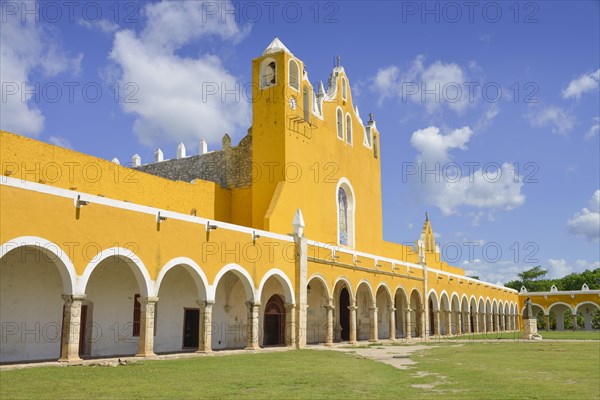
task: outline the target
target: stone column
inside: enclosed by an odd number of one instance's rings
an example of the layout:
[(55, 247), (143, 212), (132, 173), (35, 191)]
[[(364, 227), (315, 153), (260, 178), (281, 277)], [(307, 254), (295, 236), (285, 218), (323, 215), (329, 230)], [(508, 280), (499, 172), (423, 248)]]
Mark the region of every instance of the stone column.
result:
[(477, 312), (473, 313), (474, 318), (473, 319), (473, 333), (479, 333), (479, 314), (480, 313)]
[(368, 308), (371, 312), (370, 323), (370, 337), (369, 342), (376, 342), (378, 339), (378, 308), (375, 306)]
[(326, 331), (325, 346), (333, 346), (334, 338), (334, 326), (333, 315), (335, 307), (333, 304), (333, 299), (328, 299), (326, 307), (326, 314), (327, 318), (326, 325)]
[(307, 287), (308, 283), (307, 279), (308, 261), (307, 240), (303, 235), (304, 221), (300, 209), (297, 209), (293, 224), (294, 230), (295, 258), (295, 272), (296, 280), (295, 284), (296, 294), (295, 299), (296, 303), (295, 312), (295, 333), (296, 347), (299, 349), (305, 348), (307, 339), (307, 312), (308, 298)]
[(350, 311), (350, 327), (349, 338), (350, 344), (356, 344), (357, 342), (357, 328), (356, 319), (357, 308), (355, 301), (352, 301), (350, 306), (347, 307)]
[(247, 336), (247, 343), (246, 350), (259, 350), (259, 311), (260, 303), (253, 303), (248, 301), (246, 304), (248, 309)]
[(446, 325), (445, 332), (446, 330), (445, 335), (451, 335), (452, 317), (452, 312), (450, 311), (445, 311)]
[(405, 337), (406, 339), (410, 339), (412, 335), (411, 316), (411, 311), (409, 308), (405, 308), (407, 309), (404, 309), (405, 317)]
[(572, 314), (573, 331), (577, 331), (579, 328), (578, 329), (577, 318), (577, 314)]
[(396, 308), (391, 305), (389, 307), (388, 305), (389, 321), (389, 339), (393, 341), (394, 340), (396, 339), (396, 315), (395, 317)]
[(428, 333), (428, 328), (427, 324), (426, 313), (425, 309), (421, 308), (416, 311), (416, 315), (418, 313), (420, 317), (420, 335), (425, 341)]
[(439, 310), (434, 310), (433, 314), (434, 316), (434, 330), (433, 334), (436, 335), (440, 335), (440, 321)]
[(141, 306), (140, 309), (140, 325), (139, 348), (139, 352), (135, 355), (138, 357), (157, 357), (153, 350), (154, 336), (155, 306), (158, 300), (158, 297), (147, 297), (141, 298), (141, 296), (138, 300)]
[(464, 313), (465, 329), (465, 333), (469, 334), (472, 333), (471, 318), (470, 319), (471, 315), (468, 311)]
[(500, 331), (499, 320), (499, 315), (500, 314), (496, 313), (492, 315), (494, 316), (493, 317), (495, 322), (494, 323), (494, 327), (495, 327), (494, 331), (498, 332)]
[(64, 302), (61, 344), (61, 355), (58, 361), (73, 365), (83, 363), (79, 355), (79, 343), (81, 328), (81, 314), (82, 302), (85, 298), (85, 295), (62, 295)]
[(200, 306), (199, 310), (200, 314), (199, 323), (199, 342), (198, 352), (203, 353), (208, 353), (212, 352), (212, 308), (214, 304), (214, 301), (197, 300), (197, 304)]
[(291, 347), (295, 346), (297, 342), (296, 337), (296, 326), (295, 319), (296, 315), (295, 308), (295, 304), (285, 304), (286, 313), (285, 318), (285, 340), (286, 346)]
[(545, 315), (545, 326), (546, 324), (545, 330), (548, 331), (550, 330), (550, 315)]

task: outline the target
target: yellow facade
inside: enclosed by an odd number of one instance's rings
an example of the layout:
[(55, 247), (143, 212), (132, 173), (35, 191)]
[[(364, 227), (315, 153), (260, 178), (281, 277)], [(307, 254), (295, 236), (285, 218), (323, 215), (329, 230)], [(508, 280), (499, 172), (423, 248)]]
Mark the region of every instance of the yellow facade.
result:
[[(17, 251), (40, 249), (59, 267), (66, 310), (76, 310), (63, 318), (61, 360), (76, 362), (82, 350), (69, 338), (79, 331), (80, 307), (94, 297), (87, 290), (108, 260), (117, 258), (129, 265), (142, 300), (138, 354), (154, 355), (153, 346), (160, 346), (161, 304), (169, 298), (161, 293), (162, 282), (176, 266), (186, 270), (201, 312), (198, 345), (201, 351), (238, 346), (242, 339), (217, 340), (207, 327), (220, 317), (226, 327), (243, 324), (248, 347), (255, 348), (273, 339), (265, 331), (273, 319), (268, 313), (266, 293), (280, 296), (286, 305), (279, 318), (285, 321), (285, 344), (303, 347), (307, 342), (416, 337), (426, 338), (430, 334), (456, 334), (477, 331), (518, 329), (519, 297), (515, 290), (465, 277), (463, 270), (441, 261), (428, 217), (414, 247), (384, 241), (382, 232), (380, 133), (371, 117), (365, 125), (353, 101), (348, 77), (343, 67), (335, 66), (327, 88), (313, 88), (301, 62), (276, 39), (263, 54), (252, 61), (253, 92), (252, 147), (253, 181), (250, 187), (226, 189), (212, 182), (197, 179), (192, 183), (165, 179), (86, 155), (6, 132), (1, 132), (1, 227), (2, 259)], [(241, 283), (240, 305), (247, 301), (248, 313), (231, 317), (236, 282)], [(158, 337), (153, 340), (151, 318), (158, 303)], [(88, 308), (100, 313), (102, 300), (97, 293)], [(29, 359), (26, 349), (15, 358)], [(173, 310), (190, 308), (177, 303)], [(220, 303), (222, 289), (227, 303)], [(340, 200), (340, 187), (347, 198)], [(108, 345), (102, 354), (112, 353)]]

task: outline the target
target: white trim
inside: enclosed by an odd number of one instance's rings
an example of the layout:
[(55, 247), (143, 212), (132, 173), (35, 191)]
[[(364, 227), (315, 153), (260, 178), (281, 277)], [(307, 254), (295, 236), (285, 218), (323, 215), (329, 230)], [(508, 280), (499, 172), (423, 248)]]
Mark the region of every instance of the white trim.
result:
[[(265, 89), (274, 87), (278, 85), (279, 81), (277, 77), (279, 67), (276, 60), (271, 57), (267, 57), (260, 62), (259, 69), (259, 84), (260, 90), (264, 90)], [(275, 84), (265, 85), (267, 84), (263, 85), (262, 77), (263, 78), (262, 74), (264, 69), (270, 62), (274, 62), (275, 64)]]
[(578, 304), (575, 308), (576, 312), (578, 312), (580, 306), (588, 304), (594, 305), (599, 311), (600, 309), (600, 305), (591, 301), (585, 301), (583, 302)]
[(424, 301), (423, 296), (422, 296), (420, 291), (416, 288), (413, 288), (410, 293), (409, 297), (408, 298), (408, 304), (410, 309), (410, 306), (412, 298), (412, 294), (415, 292), (416, 292), (418, 296), (419, 302), (422, 308), (424, 305)]
[(266, 272), (261, 281), (257, 293), (257, 298), (260, 300), (262, 296), (262, 292), (265, 284), (268, 279), (274, 276), (279, 283), (280, 283), (283, 288), (284, 292), (286, 298), (284, 299), (287, 304), (295, 304), (294, 290), (291, 282), (287, 275), (280, 269), (274, 268)]
[(333, 296), (325, 278), (322, 274), (318, 273), (315, 273), (309, 277), (307, 281), (307, 286), (314, 279), (321, 281), (326, 291), (329, 300), (333, 297)]
[[(339, 105), (338, 107), (337, 105), (335, 114), (336, 122), (336, 135), (337, 139), (343, 141), (341, 142), (345, 142), (345, 119), (343, 110)], [(341, 132), (342, 136), (340, 137), (338, 128), (339, 128), (338, 120), (340, 115), (341, 115)]]
[[(217, 287), (218, 289), (218, 284), (223, 276), (228, 272), (234, 273), (241, 281), (246, 293), (248, 300), (252, 302), (257, 302), (256, 289), (255, 291), (253, 280), (249, 273), (242, 267), (239, 265), (234, 263), (230, 263), (221, 268), (215, 277), (213, 283), (209, 288), (208, 301), (215, 301), (216, 293)], [(260, 301), (260, 298), (257, 300)]]
[(569, 291), (539, 292), (519, 292), (519, 295), (525, 297), (551, 295), (551, 296), (564, 295), (570, 295), (572, 294), (577, 295), (596, 294), (600, 294), (600, 290), (599, 289), (595, 290), (584, 290), (586, 291), (578, 290)]
[(332, 288), (332, 295), (335, 295), (335, 291), (337, 286), (339, 282), (343, 282), (346, 288), (349, 292), (350, 300), (352, 301), (356, 301), (355, 297), (354, 296), (353, 289), (349, 279), (346, 276), (342, 275), (337, 278)]
[(444, 298), (445, 295), (446, 302), (448, 306), (449, 310), (451, 307), (451, 303), (448, 294), (445, 289), (443, 289), (440, 294), (439, 298), (440, 304), (440, 306), (442, 302), (443, 304)]
[(9, 252), (20, 247), (28, 246), (40, 248), (41, 252), (49, 252), (56, 256), (61, 262), (63, 264), (64, 268), (57, 264), (57, 267), (62, 279), (62, 283), (64, 294), (70, 295), (75, 293), (77, 278), (77, 274), (74, 266), (70, 259), (58, 244), (36, 236), (23, 236), (14, 238), (3, 243), (0, 249), (0, 260)]
[[(563, 305), (570, 309), (572, 314), (573, 314), (576, 309), (571, 305), (570, 304), (559, 301), (551, 304), (547, 306), (547, 312), (545, 312), (545, 314), (549, 314), (550, 313), (552, 308), (557, 305)], [(532, 305), (534, 304), (532, 301)]]
[(290, 236), (246, 227), (238, 225), (180, 213), (178, 212), (123, 201), (60, 188), (43, 184), (2, 176), (0, 179), (0, 185), (12, 187), (70, 199), (73, 201), (80, 195), (80, 200), (89, 202), (91, 206), (98, 204), (115, 208), (147, 214), (151, 215), (155, 218), (158, 212), (169, 219), (174, 219), (206, 226), (207, 222), (220, 228), (245, 233), (251, 235), (255, 232), (261, 236), (293, 243), (294, 239)]
[[(352, 118), (348, 112), (346, 112), (345, 119), (346, 131), (344, 132), (345, 134), (345, 143), (351, 146), (353, 146), (354, 135), (353, 128)], [(348, 129), (350, 129), (350, 141), (348, 141)]]
[(138, 284), (138, 288), (141, 296), (156, 297), (154, 281), (150, 278), (148, 270), (145, 265), (138, 256), (130, 250), (120, 247), (110, 247), (112, 248), (105, 249), (96, 254), (87, 265), (82, 275), (78, 278), (76, 294), (85, 294), (87, 286), (92, 273), (98, 266), (103, 261), (108, 258), (113, 256), (128, 259), (136, 268), (131, 268)]
[[(539, 307), (542, 311), (543, 311), (544, 315), (549, 315), (549, 312), (550, 308), (546, 308), (539, 304), (535, 303), (532, 302), (532, 307), (535, 306)], [(524, 305), (521, 309), (521, 315), (522, 315), (524, 311), (526, 306)], [(571, 307), (567, 307), (570, 309), (571, 309)]]
[[(287, 86), (299, 93), (300, 93), (301, 80), (300, 73), (300, 67), (298, 63), (294, 58), (290, 58), (288, 61), (288, 67), (287, 82)], [(292, 62), (296, 65), (297, 71), (297, 80), (298, 88), (295, 88), (295, 87), (291, 85), (291, 78), (290, 80), (291, 74), (291, 68), (290, 66)]]
[(358, 293), (362, 284), (366, 284), (368, 288), (369, 294), (370, 292), (372, 302), (375, 302), (376, 299), (373, 293), (373, 288), (368, 280), (367, 280), (363, 278), (358, 283), (356, 287), (356, 293), (358, 296)]
[[(401, 290), (403, 294), (404, 298), (404, 300), (408, 303), (410, 302), (410, 298), (407, 293), (405, 288), (401, 285), (398, 285), (395, 289), (393, 293), (393, 299), (395, 302), (395, 298), (397, 294), (398, 290)], [(409, 308), (410, 308), (410, 304), (408, 304), (408, 307)]]
[(380, 282), (375, 291), (375, 299), (376, 301), (378, 290), (382, 287), (384, 287), (388, 295), (388, 300), (390, 300), (393, 304), (394, 299), (392, 295), (391, 290), (387, 283), (385, 282)]
[(439, 310), (439, 304), (440, 302), (436, 291), (432, 288), (431, 288), (427, 296), (427, 302), (429, 302), (429, 299), (432, 293), (433, 293), (435, 301), (434, 306), (434, 310)]
[(177, 266), (181, 265), (189, 272), (197, 287), (199, 299), (202, 299), (202, 295), (206, 299), (208, 292), (208, 286), (209, 288), (208, 280), (205, 274), (196, 262), (187, 257), (177, 257), (167, 262), (162, 268), (161, 268), (155, 284), (155, 292), (158, 297), (161, 283), (168, 271)]

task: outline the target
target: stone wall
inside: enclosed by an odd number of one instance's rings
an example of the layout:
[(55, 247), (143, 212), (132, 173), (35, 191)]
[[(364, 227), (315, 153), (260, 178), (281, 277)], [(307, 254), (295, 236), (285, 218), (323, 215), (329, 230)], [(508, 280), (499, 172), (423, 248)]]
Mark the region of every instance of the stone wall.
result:
[(247, 187), (251, 186), (252, 180), (252, 138), (250, 130), (248, 135), (244, 137), (236, 147), (232, 147), (230, 137), (226, 134), (222, 141), (222, 150), (214, 151), (205, 154), (192, 156), (180, 159), (173, 159), (140, 166), (134, 169), (169, 179), (190, 182), (195, 179), (200, 179), (217, 183), (221, 187), (229, 189)]

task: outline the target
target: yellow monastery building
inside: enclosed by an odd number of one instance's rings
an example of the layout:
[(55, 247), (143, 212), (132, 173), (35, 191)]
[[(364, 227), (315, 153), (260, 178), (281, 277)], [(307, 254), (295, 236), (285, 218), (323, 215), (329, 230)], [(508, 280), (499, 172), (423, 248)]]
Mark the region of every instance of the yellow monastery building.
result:
[[(523, 298), (515, 290), (464, 276), (464, 271), (442, 261), (428, 217), (413, 247), (385, 241), (382, 235), (380, 135), (372, 116), (364, 123), (353, 100), (346, 71), (337, 63), (326, 86), (312, 87), (303, 64), (276, 38), (252, 64), (253, 116), (251, 129), (236, 147), (225, 134), (221, 150), (209, 151), (203, 142), (197, 155), (189, 156), (181, 144), (174, 159), (167, 160), (159, 149), (152, 163), (144, 164), (136, 154), (128, 167), (6, 132), (1, 132), (1, 288), (0, 311), (2, 330), (0, 353), (2, 363), (52, 359), (76, 364), (84, 357), (127, 355), (153, 356), (157, 353), (247, 348), (281, 345), (302, 348), (309, 344), (409, 338), (477, 332), (518, 330)], [(598, 291), (589, 291), (590, 304), (599, 304)]]

